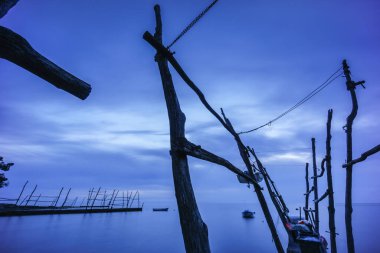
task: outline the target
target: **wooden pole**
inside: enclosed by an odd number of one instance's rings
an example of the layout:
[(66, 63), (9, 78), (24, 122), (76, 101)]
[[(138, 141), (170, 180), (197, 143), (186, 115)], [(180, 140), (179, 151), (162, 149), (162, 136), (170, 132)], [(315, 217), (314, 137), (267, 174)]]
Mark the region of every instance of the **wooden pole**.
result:
[(305, 198), (305, 205), (304, 209), (305, 217), (306, 220), (309, 220), (308, 210), (309, 208), (309, 190), (310, 192), (309, 179), (309, 163), (306, 163), (305, 172), (306, 189)]
[(33, 195), (33, 194), (37, 188), (37, 186), (36, 184), (31, 194), (26, 202), (25, 206), (27, 206)]
[(62, 192), (64, 188), (65, 187), (62, 187), (57, 198), (55, 202), (54, 207), (56, 207), (60, 198)]
[(253, 148), (247, 147), (248, 151), (253, 155), (256, 161), (256, 163), (261, 174), (263, 175), (264, 181), (266, 185), (271, 199), (274, 205), (281, 220), (286, 231), (288, 232), (288, 228), (286, 224), (288, 223), (287, 207), (282, 205), (281, 201), (279, 200), (279, 196), (278, 192), (275, 192), (273, 183), (272, 182), (264, 167), (255, 152)]
[(36, 206), (41, 196), (41, 194), (39, 194), (39, 195), (35, 202), (34, 206)]
[(343, 60), (343, 67), (344, 75), (346, 79), (346, 89), (350, 92), (352, 103), (352, 109), (349, 115), (346, 120), (346, 126), (344, 127), (346, 134), (346, 143), (347, 147), (346, 156), (346, 162), (348, 165), (346, 168), (346, 181), (345, 204), (345, 221), (346, 227), (347, 245), (348, 253), (354, 253), (355, 251), (354, 240), (352, 228), (352, 214), (353, 210), (352, 205), (352, 175), (353, 165), (349, 163), (351, 163), (353, 155), (352, 154), (352, 126), (357, 114), (358, 110), (358, 103), (355, 90), (356, 85), (361, 84), (361, 85), (365, 82), (363, 81), (356, 83), (351, 79), (349, 67), (346, 60)]
[(342, 167), (345, 168), (349, 165), (353, 165), (357, 163), (361, 162), (367, 159), (367, 157), (368, 157), (380, 151), (380, 145), (378, 145), (373, 148), (361, 154), (362, 155), (358, 158), (353, 160), (348, 164), (343, 164)]
[(92, 203), (91, 208), (92, 209), (94, 205), (98, 195), (101, 189), (101, 188), (100, 186), (94, 198)]
[(70, 187), (65, 198), (63, 202), (61, 207), (65, 207), (64, 206), (68, 198), (69, 194), (71, 190), (71, 189)]
[(113, 208), (115, 200), (116, 200), (118, 193), (119, 195), (119, 191), (118, 189), (114, 197), (111, 205), (111, 210)]
[[(185, 116), (181, 110), (168, 66), (167, 58), (158, 51), (157, 52), (156, 59), (160, 72), (168, 113), (170, 129), (171, 152), (172, 162), (172, 168), (175, 190), (183, 238), (187, 253), (209, 253), (210, 251), (207, 226), (203, 221), (199, 212), (193, 190), (190, 177), (187, 155), (175, 149), (176, 144), (180, 139), (185, 138)], [(162, 24), (159, 4), (154, 7), (156, 18), (156, 29), (154, 39), (162, 45)]]
[[(281, 242), (277, 233), (276, 227), (274, 223), (271, 215), (266, 201), (261, 188), (257, 184), (253, 184), (254, 190), (255, 191), (266, 220), (268, 225), (277, 250), (280, 253), (284, 252)], [(255, 178), (254, 174), (248, 155), (248, 151), (245, 146), (242, 142), (239, 135), (236, 132), (228, 118), (225, 115), (221, 108), (221, 111), (224, 121), (233, 135), (238, 147), (240, 155), (251, 177), (251, 178)]]
[(110, 206), (114, 197), (115, 191), (117, 190), (114, 189), (112, 193), (111, 197), (108, 203), (108, 208), (110, 208)]
[(331, 155), (331, 123), (333, 114), (333, 110), (331, 108), (328, 112), (328, 118), (326, 126), (327, 130), (326, 147), (326, 169), (328, 189), (328, 197), (329, 205), (328, 203), (329, 219), (330, 241), (331, 253), (337, 253), (336, 237), (335, 218), (335, 217), (334, 194), (332, 176)]
[(315, 229), (318, 234), (319, 234), (319, 212), (318, 193), (318, 177), (316, 161), (315, 139), (316, 138), (313, 138), (311, 139), (312, 143), (313, 169), (313, 179), (314, 197), (314, 202), (315, 220)]
[(127, 204), (127, 207), (132, 207), (132, 205), (138, 192), (136, 191), (133, 197), (129, 206)]
[(25, 188), (28, 183), (28, 181), (26, 181), (26, 182), (23, 186), (18, 198), (17, 199), (15, 204), (17, 205), (23, 193)]
[(40, 77), (58, 88), (63, 90), (83, 100), (87, 98), (91, 91), (91, 86), (85, 82), (79, 79), (61, 68), (34, 50), (28, 42), (20, 35), (7, 28), (0, 26), (0, 57), (12, 62)]

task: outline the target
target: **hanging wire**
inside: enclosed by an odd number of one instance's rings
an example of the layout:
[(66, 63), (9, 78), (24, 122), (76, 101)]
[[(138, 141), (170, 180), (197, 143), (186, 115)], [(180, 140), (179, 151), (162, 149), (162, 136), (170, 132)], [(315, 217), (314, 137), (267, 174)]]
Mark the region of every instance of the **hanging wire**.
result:
[(275, 118), (260, 126), (250, 130), (240, 132), (237, 134), (244, 134), (249, 133), (270, 125), (274, 122), (278, 120), (297, 108), (309, 100), (325, 88), (335, 80), (339, 77), (340, 77), (342, 73), (341, 69), (343, 67), (339, 67), (328, 79), (312, 91), (306, 96), (301, 100), (298, 102), (293, 106)]
[(215, 0), (207, 7), (191, 22), (169, 45), (168, 47), (167, 45), (167, 49), (170, 49), (171, 45), (172, 46), (184, 35), (202, 18), (218, 1), (219, 0)]

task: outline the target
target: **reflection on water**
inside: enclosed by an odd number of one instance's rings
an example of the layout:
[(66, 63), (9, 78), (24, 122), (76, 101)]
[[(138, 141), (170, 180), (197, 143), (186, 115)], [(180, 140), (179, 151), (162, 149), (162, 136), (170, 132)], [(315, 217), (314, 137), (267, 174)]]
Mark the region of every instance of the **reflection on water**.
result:
[[(0, 217), (0, 233), (2, 238), (0, 246), (0, 251), (5, 253), (12, 252), (58, 252), (89, 252), (159, 252), (176, 253), (185, 252), (178, 217), (175, 205), (166, 212), (152, 212), (151, 207), (147, 206), (143, 212), (129, 213), (51, 215), (20, 217)], [(220, 253), (239, 252), (255, 252), (266, 253), (275, 252), (275, 248), (265, 221), (258, 205), (252, 204), (199, 204), (200, 210), (203, 218), (208, 226), (212, 252)], [(380, 252), (380, 244), (376, 243), (377, 229), (380, 225), (378, 217), (380, 210), (380, 205), (355, 205), (353, 217), (355, 238), (357, 252)], [(338, 204), (336, 212), (338, 239), (338, 251), (346, 252), (344, 232), (344, 206)], [(328, 240), (329, 233), (323, 233), (328, 229), (327, 208), (321, 206), (321, 231)], [(281, 238), (286, 249), (287, 237), (277, 216), (273, 211), (273, 218), (277, 226)], [(248, 209), (256, 212), (256, 219), (241, 219), (241, 211)]]

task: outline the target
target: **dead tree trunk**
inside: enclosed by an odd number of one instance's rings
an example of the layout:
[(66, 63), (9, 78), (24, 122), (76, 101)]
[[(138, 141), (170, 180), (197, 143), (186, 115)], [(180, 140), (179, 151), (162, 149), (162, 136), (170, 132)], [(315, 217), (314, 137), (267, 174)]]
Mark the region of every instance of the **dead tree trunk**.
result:
[(307, 220), (309, 220), (309, 196), (310, 192), (309, 179), (308, 170), (309, 172), (309, 163), (306, 163), (305, 172), (306, 187), (305, 200), (305, 208), (304, 206), (305, 218)]
[(346, 89), (350, 92), (352, 103), (352, 108), (351, 112), (347, 118), (345, 127), (347, 147), (346, 156), (346, 163), (348, 164), (346, 168), (346, 184), (345, 207), (345, 218), (347, 241), (347, 248), (349, 253), (354, 253), (355, 251), (354, 240), (352, 228), (352, 211), (353, 213), (352, 204), (352, 173), (353, 165), (351, 164), (352, 158), (352, 128), (353, 122), (356, 117), (358, 110), (358, 103), (356, 95), (355, 88), (358, 85), (363, 85), (364, 81), (359, 82), (355, 82), (351, 79), (349, 67), (347, 64), (346, 60), (343, 60), (343, 69), (346, 80)]
[[(242, 143), (238, 135), (221, 117), (208, 103), (205, 98), (203, 94), (195, 84), (191, 80), (187, 75), (168, 49), (163, 46), (162, 43), (161, 37), (154, 37), (148, 32), (144, 32), (143, 38), (157, 50), (159, 62), (164, 61), (164, 67), (167, 68), (167, 61), (169, 61), (173, 67), (178, 73), (181, 77), (198, 96), (203, 104), (218, 120), (234, 137), (238, 144), (239, 150), (244, 162), (249, 170), (253, 170), (252, 169), (248, 159), (245, 147)], [(273, 220), (271, 216), (263, 194), (258, 184), (253, 184), (263, 210), (265, 216), (278, 252), (284, 252), (275, 227)], [(253, 173), (250, 173), (250, 177), (254, 178)], [(169, 71), (167, 70), (168, 74), (166, 75), (171, 77)], [(160, 58), (164, 57), (164, 60)], [(181, 142), (180, 138), (176, 138), (180, 140)], [(178, 101), (175, 102), (178, 104)]]
[(319, 213), (318, 194), (318, 178), (316, 160), (315, 142), (315, 138), (312, 138), (312, 147), (313, 165), (313, 179), (314, 197), (314, 202), (315, 220), (315, 229), (318, 234), (319, 232)]
[[(191, 183), (187, 158), (186, 154), (177, 149), (176, 145), (181, 139), (185, 138), (185, 116), (181, 110), (174, 87), (167, 60), (164, 55), (157, 51), (156, 59), (160, 72), (167, 107), (170, 126), (171, 151), (173, 175), (175, 190), (181, 225), (184, 242), (187, 253), (210, 253), (208, 237), (208, 230), (206, 225), (203, 221), (199, 212)], [(157, 4), (154, 8), (156, 17), (156, 29), (154, 37), (160, 43), (162, 43), (162, 24), (161, 19), (160, 8)]]
[(331, 248), (331, 253), (336, 253), (337, 251), (336, 239), (335, 216), (334, 196), (332, 176), (331, 157), (331, 123), (332, 119), (333, 111), (331, 108), (328, 112), (327, 130), (326, 147), (326, 170), (328, 187), (327, 192), (328, 190), (328, 197), (329, 205), (328, 203), (329, 219), (330, 240)]

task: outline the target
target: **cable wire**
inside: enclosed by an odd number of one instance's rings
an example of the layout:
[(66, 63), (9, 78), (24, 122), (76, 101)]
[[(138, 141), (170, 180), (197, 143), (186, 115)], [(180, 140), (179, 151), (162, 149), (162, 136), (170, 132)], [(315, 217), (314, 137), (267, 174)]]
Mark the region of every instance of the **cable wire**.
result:
[(250, 130), (240, 132), (237, 134), (244, 134), (252, 132), (262, 128), (269, 125), (283, 117), (303, 104), (309, 100), (325, 88), (340, 76), (341, 76), (342, 72), (338, 72), (343, 68), (339, 67), (328, 79), (312, 91), (306, 96), (298, 102), (293, 106), (278, 116), (264, 124), (260, 126)]
[(207, 7), (191, 22), (169, 45), (168, 47), (167, 45), (167, 49), (170, 49), (171, 45), (172, 46), (184, 35), (202, 18), (218, 1), (219, 0), (215, 0)]

